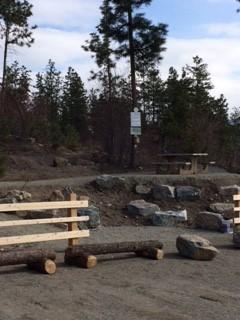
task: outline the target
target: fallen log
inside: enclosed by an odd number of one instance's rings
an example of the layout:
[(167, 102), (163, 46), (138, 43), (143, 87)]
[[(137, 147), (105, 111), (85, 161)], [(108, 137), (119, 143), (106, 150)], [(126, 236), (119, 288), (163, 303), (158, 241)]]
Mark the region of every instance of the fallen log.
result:
[[(92, 255), (96, 255), (116, 253), (138, 252), (138, 253), (142, 252), (142, 256), (144, 256), (144, 251), (147, 258), (147, 251), (150, 258), (150, 255), (156, 259), (157, 254), (160, 258), (161, 254), (155, 250), (159, 249), (163, 249), (163, 244), (159, 241), (134, 241), (132, 242), (122, 242), (110, 243), (92, 244), (80, 245), (68, 247), (65, 252), (65, 262), (70, 261), (75, 258), (81, 256), (84, 252)], [(150, 252), (149, 249), (156, 249), (154, 250)]]
[(0, 266), (12, 265), (27, 264), (27, 265), (32, 263), (39, 262), (40, 262), (47, 259), (54, 260), (56, 259), (56, 255), (54, 251), (50, 250), (41, 249), (35, 248), (18, 248), (16, 249), (11, 249), (1, 250), (0, 253)]
[(74, 265), (79, 267), (88, 269), (93, 268), (97, 265), (97, 257), (93, 255), (83, 252), (78, 252), (78, 255), (75, 257), (66, 257), (65, 255), (65, 263), (70, 265)]
[(135, 254), (139, 257), (143, 257), (155, 260), (162, 260), (164, 256), (164, 251), (160, 249), (156, 248), (151, 248), (144, 250), (140, 251), (136, 251)]
[(29, 268), (45, 274), (54, 274), (56, 271), (56, 265), (54, 261), (49, 259), (44, 259), (41, 261), (30, 263), (27, 264)]

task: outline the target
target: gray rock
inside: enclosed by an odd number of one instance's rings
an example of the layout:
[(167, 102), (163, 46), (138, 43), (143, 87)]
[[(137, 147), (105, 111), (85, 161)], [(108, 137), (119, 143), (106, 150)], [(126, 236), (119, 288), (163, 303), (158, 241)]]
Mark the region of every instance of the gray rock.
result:
[(240, 225), (234, 225), (233, 230), (233, 242), (235, 246), (236, 247), (240, 248)]
[(26, 201), (31, 200), (32, 196), (31, 193), (25, 191), (19, 190), (12, 190), (7, 193), (6, 198), (14, 198), (18, 201), (20, 202), (21, 201)]
[(124, 178), (107, 175), (103, 175), (96, 178), (96, 180), (92, 183), (100, 190), (110, 190), (114, 189), (117, 190), (124, 189), (126, 185), (124, 184), (126, 183)]
[(16, 198), (12, 197), (2, 197), (4, 198), (0, 198), (0, 204), (17, 203), (18, 202)]
[(68, 160), (68, 159), (61, 157), (55, 157), (53, 160), (53, 164), (52, 162), (53, 167), (57, 167), (62, 168), (68, 166), (70, 166), (71, 165), (69, 161)]
[(55, 215), (53, 211), (54, 210), (49, 211), (41, 210), (32, 210), (34, 211), (18, 212), (16, 213), (18, 217), (25, 219), (42, 219), (53, 218)]
[(80, 229), (94, 229), (100, 226), (101, 222), (100, 219), (100, 215), (99, 208), (98, 208), (94, 206), (90, 206), (86, 208), (82, 208), (78, 209), (78, 216), (87, 216), (89, 217), (89, 221), (83, 222), (81, 222), (78, 224)]
[(220, 195), (226, 198), (231, 198), (231, 201), (233, 196), (233, 195), (238, 194), (240, 190), (240, 186), (236, 185), (231, 185), (229, 186), (221, 186), (219, 190)]
[(65, 199), (65, 198), (61, 190), (54, 190), (50, 196), (49, 200), (52, 201), (64, 201)]
[(206, 239), (203, 238), (196, 235), (191, 235), (185, 234), (179, 236), (176, 241), (176, 245), (180, 255), (184, 257), (187, 257), (196, 260), (211, 260), (216, 256), (219, 251)]
[(183, 210), (179, 211), (160, 211), (155, 213), (152, 217), (152, 224), (156, 226), (173, 226), (180, 222), (184, 222), (187, 221), (187, 212), (186, 210)]
[(205, 211), (207, 212), (201, 212), (197, 214), (194, 221), (197, 228), (200, 228), (206, 230), (221, 231), (222, 229), (223, 220), (222, 215), (217, 213), (209, 212)]
[(149, 186), (144, 185), (140, 184), (141, 185), (136, 185), (135, 190), (136, 194), (143, 196), (146, 196), (151, 194), (151, 187)]
[(231, 219), (233, 216), (234, 204), (232, 203), (214, 203), (210, 205), (210, 208), (213, 212), (221, 214), (225, 219)]
[(151, 203), (147, 202), (144, 200), (135, 200), (133, 201), (132, 201), (127, 205), (128, 213), (131, 215), (135, 216), (150, 217), (156, 213), (154, 212), (160, 211), (160, 209), (158, 205)]
[(152, 190), (154, 200), (170, 200), (175, 198), (175, 193), (174, 195), (175, 188), (171, 186), (165, 185), (155, 185)]
[(175, 195), (177, 200), (180, 201), (195, 201), (200, 199), (201, 195), (201, 190), (195, 187), (189, 186), (179, 186), (175, 188)]

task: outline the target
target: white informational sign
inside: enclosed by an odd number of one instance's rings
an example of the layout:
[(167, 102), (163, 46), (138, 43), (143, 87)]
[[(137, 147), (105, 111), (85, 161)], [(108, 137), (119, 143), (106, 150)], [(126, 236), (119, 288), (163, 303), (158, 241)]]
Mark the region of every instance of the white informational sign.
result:
[(141, 127), (141, 113), (139, 112), (131, 112), (131, 127)]

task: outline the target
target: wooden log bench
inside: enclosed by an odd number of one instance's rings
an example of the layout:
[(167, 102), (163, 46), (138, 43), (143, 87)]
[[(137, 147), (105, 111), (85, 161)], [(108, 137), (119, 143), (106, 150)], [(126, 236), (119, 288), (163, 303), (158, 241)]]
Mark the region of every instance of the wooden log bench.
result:
[(159, 241), (152, 240), (150, 241), (142, 241), (124, 242), (106, 243), (96, 244), (80, 245), (67, 248), (65, 252), (65, 263), (71, 265), (75, 265), (84, 268), (94, 268), (97, 264), (97, 259), (96, 255), (114, 254), (134, 252), (138, 257), (143, 257), (158, 260), (162, 260), (164, 255), (163, 250), (163, 244)]
[(79, 240), (80, 238), (89, 236), (89, 230), (79, 230), (78, 226), (78, 222), (86, 221), (90, 220), (88, 216), (77, 217), (77, 209), (83, 207), (88, 207), (88, 200), (77, 200), (76, 194), (70, 194), (68, 201), (50, 202), (39, 202), (25, 203), (3, 204), (0, 205), (0, 212), (4, 213), (20, 211), (48, 210), (59, 209), (67, 209), (68, 215), (67, 217), (40, 219), (12, 220), (4, 221), (0, 221), (0, 228), (8, 227), (35, 226), (45, 224), (68, 223), (68, 231), (36, 234), (20, 235), (14, 236), (0, 237), (0, 266), (23, 264), (26, 264), (29, 268), (34, 269), (47, 274), (53, 274), (56, 270), (55, 260), (56, 256), (54, 252), (48, 250), (36, 248), (21, 248), (5, 249), (4, 246), (9, 246), (52, 241), (59, 240), (68, 240), (68, 246), (71, 247), (79, 244)]

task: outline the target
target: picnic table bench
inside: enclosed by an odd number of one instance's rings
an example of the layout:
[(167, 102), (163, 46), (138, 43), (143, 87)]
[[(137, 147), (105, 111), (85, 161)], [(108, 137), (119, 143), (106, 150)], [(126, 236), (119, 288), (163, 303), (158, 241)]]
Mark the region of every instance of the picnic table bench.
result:
[(183, 175), (188, 175), (202, 173), (208, 173), (209, 164), (215, 164), (215, 162), (208, 162), (208, 153), (166, 153), (158, 155), (161, 158), (165, 158), (167, 161), (161, 161), (152, 163), (156, 166), (156, 174), (165, 173), (173, 173)]

